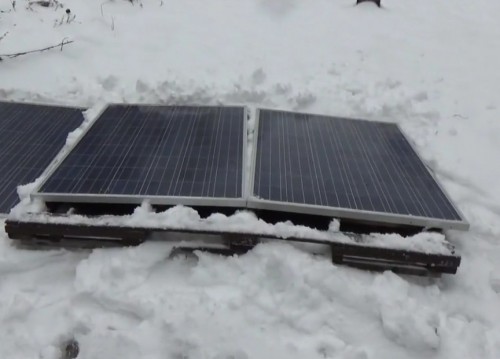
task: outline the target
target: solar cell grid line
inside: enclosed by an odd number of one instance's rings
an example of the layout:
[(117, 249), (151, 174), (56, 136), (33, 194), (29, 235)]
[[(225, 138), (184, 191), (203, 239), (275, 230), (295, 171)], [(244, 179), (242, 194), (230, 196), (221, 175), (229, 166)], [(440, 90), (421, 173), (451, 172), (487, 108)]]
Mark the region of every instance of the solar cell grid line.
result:
[[(429, 171), (421, 161), (409, 161), (409, 166), (408, 170), (415, 175), (407, 178), (412, 185), (410, 188), (420, 188), (427, 193), (431, 200), (430, 202), (424, 202), (427, 206), (427, 208), (437, 216), (447, 217), (451, 216), (456, 219), (460, 219), (460, 216), (449, 201), (447, 201), (444, 193), (431, 175), (426, 177), (417, 175), (420, 173), (426, 173)], [(409, 158), (417, 158), (418, 156), (407, 140), (403, 135), (402, 141), (398, 142), (396, 145), (399, 151), (403, 151), (407, 152)], [(388, 143), (387, 135), (385, 135), (385, 142)], [(415, 194), (416, 197), (419, 194)]]
[[(339, 121), (339, 126), (333, 129), (332, 138), (334, 139), (336, 146), (336, 150), (339, 154), (343, 167), (344, 177), (346, 178), (346, 182), (349, 188), (351, 195), (351, 208), (356, 209), (360, 209), (362, 204), (358, 203), (360, 196), (358, 192), (358, 188), (354, 184), (356, 183), (351, 168), (350, 161), (349, 157), (351, 156), (350, 151), (350, 144), (352, 141), (352, 136), (347, 137), (348, 135), (345, 131), (345, 129), (342, 125), (342, 121)], [(335, 131), (341, 132), (342, 136), (336, 136)], [(348, 140), (344, 142), (344, 138), (348, 138)], [(333, 125), (333, 123), (329, 123), (328, 125)]]
[[(228, 178), (229, 172), (228, 171), (230, 163), (230, 159), (229, 156), (226, 156), (226, 169), (224, 172), (223, 171), (225, 180), (224, 183), (225, 183), (224, 190), (224, 197), (226, 196), (228, 188), (227, 189)], [(229, 135), (231, 134), (232, 124), (232, 122), (230, 122), (228, 132), (229, 130)], [(238, 132), (238, 138), (241, 134), (241, 132)], [(227, 151), (231, 150), (230, 149), (228, 146)], [(243, 145), (246, 146), (246, 144)]]
[[(97, 190), (96, 185), (97, 185), (96, 181), (102, 176), (106, 176), (106, 172), (109, 171), (108, 175), (111, 175), (115, 173), (118, 165), (116, 163), (109, 167), (107, 166), (110, 164), (113, 157), (107, 155), (109, 154), (105, 147), (98, 146), (101, 143), (93, 143), (99, 149), (98, 154), (90, 163), (85, 169), (84, 173), (82, 175), (77, 181), (74, 189), (79, 190), (86, 186), (90, 186), (92, 192)], [(86, 184), (84, 180), (87, 174), (91, 172), (93, 168), (97, 168), (97, 173), (94, 178), (89, 181)], [(123, 126), (124, 122), (119, 120), (119, 125), (112, 129), (110, 136), (114, 136), (117, 132)], [(111, 155), (116, 154), (116, 151), (121, 149), (117, 146), (114, 146), (111, 152)], [(93, 164), (98, 163), (101, 158), (104, 162), (102, 165), (94, 167)], [(132, 144), (135, 142), (137, 130), (135, 130), (133, 136)], [(124, 153), (118, 153), (118, 155), (124, 158)], [(127, 148), (123, 148), (120, 150), (127, 150)], [(126, 110), (125, 117), (126, 117), (128, 109)]]
[[(347, 180), (344, 176), (345, 171), (338, 171), (339, 167), (338, 164), (340, 163), (343, 167), (343, 162), (339, 155), (338, 151), (334, 150), (330, 154), (336, 161), (328, 161), (326, 157), (327, 157), (328, 149), (336, 148), (333, 145), (333, 141), (335, 141), (334, 136), (331, 134), (329, 126), (326, 126), (326, 131), (320, 131), (320, 135), (322, 140), (322, 148), (324, 155), (324, 159), (327, 164), (332, 185), (336, 200), (335, 204), (340, 207), (342, 204), (340, 193), (344, 194), (346, 199), (349, 197), (345, 196), (347, 185)], [(338, 177), (333, 175), (338, 172)], [(323, 133), (327, 137), (325, 138), (323, 137)], [(335, 169), (335, 164), (337, 165)]]
[[(432, 213), (428, 205), (424, 200), (421, 195), (413, 190), (415, 186), (411, 177), (409, 179), (405, 174), (405, 167), (398, 156), (394, 156), (394, 149), (391, 149), (385, 134), (377, 128), (373, 128), (373, 133), (376, 137), (381, 145), (382, 146), (378, 146), (386, 152), (388, 161), (384, 161), (384, 167), (402, 202), (406, 196), (411, 200), (404, 203), (407, 213)], [(394, 181), (396, 175), (406, 186), (398, 186)], [(404, 161), (411, 166), (412, 161)], [(401, 153), (403, 153), (403, 149), (400, 149)], [(390, 165), (390, 170), (386, 169)], [(414, 175), (418, 175), (416, 172)], [(401, 188), (401, 193), (399, 188)]]
[[(105, 135), (103, 134), (94, 136), (89, 140), (90, 146), (94, 151), (93, 155), (87, 154), (81, 154), (75, 161), (76, 164), (74, 170), (63, 175), (61, 181), (54, 185), (54, 190), (59, 191), (69, 190), (68, 184), (69, 181), (76, 178), (72, 184), (77, 190), (85, 186), (92, 187), (97, 185), (102, 186), (102, 184), (97, 184), (96, 182), (101, 174), (106, 173), (113, 174), (114, 168), (105, 167), (106, 163), (111, 159), (116, 157), (119, 146), (109, 144), (105, 142), (106, 137), (112, 137), (123, 127), (123, 123), (118, 119), (115, 126)], [(93, 128), (101, 126), (98, 124), (94, 123)], [(91, 177), (89, 181), (87, 177)]]
[(315, 151), (312, 150), (313, 145), (311, 139), (309, 126), (306, 125), (306, 123), (303, 123), (304, 129), (304, 133), (307, 139), (308, 146), (307, 147), (308, 152), (308, 156), (311, 160), (309, 163), (310, 170), (313, 175), (313, 186), (316, 186), (318, 189), (318, 197), (313, 191), (314, 202), (320, 205), (324, 205), (323, 204), (322, 198), (325, 197), (321, 195), (321, 186), (318, 171), (322, 171), (316, 164)]
[[(407, 203), (408, 206), (415, 206), (411, 210), (407, 209), (408, 212), (414, 211), (420, 213), (432, 213), (432, 212), (428, 204), (422, 197), (422, 195), (413, 190), (415, 186), (412, 179), (404, 175), (406, 169), (408, 170), (398, 157), (393, 155), (394, 149), (391, 149), (385, 134), (377, 129), (374, 129), (374, 133), (377, 137), (381, 144), (381, 148), (385, 150), (388, 154), (388, 161), (384, 163), (391, 166), (391, 172), (395, 174), (391, 178), (392, 181), (394, 176), (400, 177), (398, 178), (406, 184), (401, 188), (404, 192), (400, 195), (402, 201), (405, 195), (412, 200)], [(411, 166), (412, 161), (404, 161)]]
[[(11, 156), (7, 159), (2, 161), (0, 168), (2, 171), (11, 168), (17, 168), (13, 171), (9, 175), (7, 175), (7, 179), (16, 176), (19, 169), (22, 169), (30, 160), (32, 153), (38, 153), (43, 143), (39, 142), (34, 142), (40, 134), (44, 137), (46, 135), (50, 135), (53, 130), (53, 128), (49, 126), (40, 130), (32, 124), (29, 124), (22, 129), (23, 124), (20, 120), (20, 128), (16, 128), (15, 131), (9, 131), (9, 129), (3, 129), (2, 133), (9, 136), (11, 143), (11, 148), (23, 146), (23, 141), (30, 141), (33, 145), (29, 148), (27, 154), (30, 156), (25, 156), (24, 158), (20, 159), (15, 156)], [(40, 111), (40, 115), (43, 116), (45, 111)], [(41, 133), (36, 133), (39, 131), (45, 131)]]
[[(372, 166), (371, 161), (367, 160), (366, 155), (366, 150), (364, 144), (360, 135), (357, 130), (357, 126), (347, 126), (347, 129), (354, 138), (359, 141), (359, 161), (354, 161), (354, 164), (357, 168), (358, 173), (362, 173), (364, 168), (368, 167), (371, 175), (370, 181), (364, 179), (362, 182), (363, 187), (361, 190), (360, 200), (362, 208), (371, 210), (376, 211), (378, 206), (382, 201), (379, 201), (368, 194), (376, 190), (372, 184), (372, 183), (376, 185), (379, 184), (378, 178), (374, 172)], [(386, 197), (384, 194), (383, 196), (385, 199)], [(382, 204), (382, 208), (384, 207)]]
[(65, 144), (68, 134), (83, 123), (83, 108), (26, 103), (0, 102), (0, 213), (8, 213), (19, 201), (17, 193), (17, 186), (32, 182), (42, 174)]
[[(114, 154), (117, 147), (115, 147), (109, 152), (108, 146), (104, 143), (105, 139), (104, 135), (100, 136), (95, 136), (91, 141), (92, 148), (98, 151), (96, 156), (92, 157), (88, 153), (75, 161), (77, 163), (75, 171), (69, 172), (62, 176), (64, 180), (66, 180), (55, 184), (54, 189), (61, 192), (68, 190), (63, 186), (67, 185), (67, 182), (73, 179), (76, 179), (73, 184), (76, 189), (80, 189), (84, 184), (84, 180), (89, 174), (93, 166), (100, 158), (104, 158), (104, 156), (111, 155), (109, 158)], [(113, 136), (115, 132), (120, 128), (121, 124), (120, 122), (112, 131), (109, 135)], [(102, 170), (102, 166), (97, 168)], [(94, 122), (93, 128), (96, 124)]]
[[(218, 160), (220, 153), (220, 144), (219, 146), (222, 137), (219, 130), (220, 130), (220, 121), (217, 121), (217, 127), (215, 139), (214, 143), (215, 145), (213, 149), (212, 158), (212, 162), (216, 162), (216, 157)], [(210, 171), (209, 178), (213, 178), (214, 168), (214, 166), (210, 166)], [(213, 187), (212, 194), (215, 190), (215, 186), (214, 185)], [(209, 184), (209, 188), (212, 182), (210, 179)]]
[[(159, 145), (155, 149), (153, 156), (153, 160), (149, 164), (146, 176), (148, 176), (152, 173), (154, 173), (154, 168), (157, 168), (158, 164), (160, 160), (160, 155), (159, 157), (161, 147), (163, 147), (166, 140), (170, 134), (172, 123), (171, 118), (168, 119), (168, 124), (163, 128), (159, 142)], [(143, 182), (139, 190), (139, 193), (147, 193), (150, 187), (151, 183), (148, 183), (144, 189), (145, 182)], [(172, 117), (175, 116), (175, 109), (172, 114)], [(157, 189), (155, 193), (157, 193)]]
[[(365, 137), (361, 131), (360, 126), (347, 126), (357, 141), (359, 150), (360, 161), (353, 161), (358, 167), (359, 172), (363, 174), (361, 177), (369, 173), (369, 179), (363, 178), (362, 182), (364, 186), (364, 196), (369, 200), (362, 203), (362, 208), (374, 211), (380, 210), (383, 211), (391, 212), (390, 205), (391, 201), (387, 193), (389, 192), (384, 188), (384, 184), (376, 170), (381, 166), (374, 166), (372, 157), (370, 159), (370, 154), (367, 150)], [(376, 197), (369, 194), (375, 192), (381, 194)]]
[(322, 138), (318, 135), (321, 133), (316, 133), (306, 125), (306, 131), (308, 138), (309, 146), (313, 160), (313, 173), (315, 174), (315, 178), (316, 182), (319, 187), (318, 196), (319, 201), (316, 202), (320, 205), (328, 205), (324, 202), (328, 195), (326, 190), (325, 179), (323, 175), (323, 169), (321, 165), (320, 158), (320, 153), (319, 149), (317, 145), (318, 140)]
[[(294, 201), (296, 201), (295, 196), (293, 189), (293, 180), (296, 175), (296, 171), (295, 173), (292, 160), (293, 152), (293, 146), (292, 148), (293, 141), (288, 139), (287, 132), (283, 130), (283, 140), (287, 145), (287, 151), (284, 155), (288, 155), (288, 163), (287, 161), (288, 166), (287, 187), (287, 191), (285, 194), (286, 198), (290, 198)], [(286, 121), (284, 113), (281, 117), (283, 126), (289, 126), (290, 122)], [(255, 147), (254, 145), (254, 149), (256, 149)]]
[[(173, 119), (175, 116), (176, 109), (174, 108), (172, 112), (165, 117), (166, 123), (163, 127), (151, 132), (153, 134), (160, 131), (162, 134), (152, 155), (147, 161), (148, 164), (147, 169), (146, 176), (151, 175), (152, 177), (150, 181), (137, 181), (131, 193), (135, 193), (138, 186), (140, 185), (138, 192), (140, 194), (145, 194), (149, 193), (155, 195), (157, 195), (161, 189), (161, 184), (165, 175), (166, 166), (159, 166), (162, 168), (160, 177), (158, 179), (157, 169), (160, 163), (162, 152), (166, 142), (174, 134), (174, 146), (177, 146), (177, 140), (179, 136), (179, 132), (172, 131)], [(154, 109), (151, 108), (148, 114), (149, 118), (154, 115)], [(143, 147), (143, 153), (147, 153), (147, 148)], [(123, 178), (123, 171), (119, 178)], [(167, 163), (168, 164), (171, 158), (169, 156)], [(155, 167), (153, 167), (153, 163), (155, 163)]]
[[(286, 140), (286, 135), (284, 129), (281, 133), (280, 141), (282, 141), (283, 145), (283, 164), (285, 171), (285, 176), (284, 180), (285, 188), (285, 195), (287, 198), (291, 195), (293, 201), (293, 192), (288, 190), (290, 189), (289, 188), (288, 179), (291, 178), (292, 174), (290, 171), (291, 167), (290, 162), (290, 142)], [(281, 124), (283, 125), (284, 124), (284, 120), (283, 116), (280, 116)]]
[[(141, 127), (137, 127), (135, 128), (136, 129), (132, 128), (132, 132), (134, 140), (135, 141), (137, 134), (141, 129)], [(122, 146), (121, 151), (123, 151), (118, 154), (122, 156), (122, 158), (121, 163), (127, 157), (123, 156), (124, 152), (131, 148), (123, 147)], [(118, 168), (122, 166), (118, 163), (113, 166), (113, 169), (112, 174), (118, 164)], [(116, 146), (115, 145), (115, 150), (118, 149), (120, 149), (120, 147)], [(119, 170), (121, 172), (123, 172), (121, 167)], [(128, 182), (129, 181), (126, 181), (126, 185)], [(105, 165), (104, 168), (106, 168)]]
[[(134, 143), (141, 126), (127, 125), (126, 119), (129, 115), (133, 116), (126, 107), (122, 118), (112, 107), (107, 114), (113, 119), (116, 124), (115, 126), (109, 126), (111, 130), (105, 128), (102, 123), (96, 123), (94, 135), (88, 139), (89, 146), (88, 150), (94, 151), (92, 156), (88, 156), (88, 163), (83, 167), (84, 169), (76, 183), (73, 189), (69, 188), (68, 190), (76, 192), (80, 191), (86, 188), (91, 192), (104, 191), (108, 190), (109, 186), (104, 189), (103, 178), (112, 179), (107, 182), (112, 183), (116, 176), (120, 174), (123, 168), (119, 166), (127, 158), (126, 155), (130, 147), (124, 146), (117, 143), (109, 142), (106, 138), (115, 138), (121, 133), (127, 133), (125, 140), (130, 144), (129, 137), (132, 135)], [(72, 180), (71, 172), (67, 170), (68, 179)], [(56, 191), (62, 190), (57, 184), (54, 189)], [(124, 185), (129, 183), (128, 179)], [(103, 183), (97, 183), (98, 180)], [(87, 177), (91, 177), (90, 181)]]
[[(305, 202), (305, 190), (304, 177), (303, 175), (305, 171), (304, 164), (302, 160), (301, 162), (299, 147), (298, 138), (297, 123), (293, 121), (294, 132), (295, 144), (297, 149), (295, 152), (298, 165), (298, 171), (300, 187), (300, 191), (299, 192), (302, 196), (302, 202)], [(269, 177), (271, 183), (271, 168), (269, 168)], [(292, 183), (292, 187), (296, 187), (293, 182)], [(272, 155), (271, 152), (270, 155)]]
[[(203, 142), (199, 147), (198, 152), (196, 158), (196, 164), (195, 162), (194, 167), (198, 172), (198, 170), (200, 166), (200, 160), (203, 162), (202, 156), (204, 151), (203, 150), (203, 144), (208, 140), (206, 139), (212, 136), (207, 136), (207, 130), (209, 130), (208, 122), (204, 124), (201, 137), (203, 138)], [(200, 192), (199, 193), (195, 193), (195, 183), (194, 181), (191, 183), (190, 192), (197, 195), (201, 195), (204, 191), (204, 188), (206, 180), (206, 172), (204, 172), (204, 174), (201, 188), (199, 188)]]
[[(217, 122), (217, 127), (215, 130), (215, 136), (213, 132), (214, 129), (212, 127), (212, 132), (210, 136), (209, 135), (210, 140), (209, 145), (209, 150), (207, 154), (207, 161), (211, 159), (212, 160), (212, 162), (215, 157), (215, 147), (218, 142), (217, 142), (219, 131), (219, 122)], [(208, 193), (210, 193), (211, 183), (209, 179), (212, 175), (212, 166), (206, 166), (203, 171), (202, 192), (203, 193), (205, 193), (205, 187), (207, 192)], [(209, 172), (210, 169), (210, 174)], [(208, 181), (208, 186), (207, 184)]]
[[(191, 136), (191, 131), (194, 124), (193, 120), (197, 114), (191, 114), (189, 118), (189, 122), (188, 126), (186, 130), (190, 134), (187, 136), (179, 134), (181, 133), (176, 133), (174, 140), (174, 147), (180, 149), (179, 155), (175, 157), (174, 163), (170, 163), (172, 157), (168, 158), (167, 164), (171, 165), (172, 170), (175, 175), (175, 185), (173, 189), (173, 193), (175, 194), (177, 189), (177, 185), (179, 181), (179, 177), (180, 173), (179, 168), (182, 168), (182, 162), (180, 162), (181, 158), (183, 160), (185, 156), (185, 152), (189, 143)], [(172, 185), (174, 182), (174, 177), (168, 183), (168, 191), (172, 191)], [(163, 179), (166, 173), (166, 167), (162, 170), (162, 175), (161, 179)], [(185, 175), (188, 170), (186, 169), (184, 173)], [(192, 190), (188, 193), (192, 194)], [(180, 163), (181, 167), (178, 167)]]
[[(351, 131), (353, 131), (355, 137), (360, 145), (362, 152), (361, 154), (362, 158), (366, 158), (366, 161), (369, 165), (370, 171), (368, 172), (369, 178), (363, 182), (368, 192), (368, 184), (373, 184), (371, 192), (376, 192), (382, 195), (375, 197), (368, 196), (372, 206), (370, 209), (375, 210), (382, 210), (394, 213), (394, 202), (393, 198), (388, 196), (387, 193), (394, 193), (399, 195), (397, 186), (389, 189), (387, 181), (382, 181), (379, 171), (381, 168), (385, 169), (388, 175), (389, 174), (383, 161), (380, 166), (372, 166), (375, 159), (369, 154), (378, 151), (377, 147), (371, 149), (373, 151), (363, 152), (366, 146), (368, 146), (369, 138), (365, 139), (363, 133), (360, 131), (359, 126), (352, 125), (354, 126), (349, 126)], [(372, 131), (371, 125), (367, 123), (366, 125)], [(377, 202), (377, 207), (373, 204)], [(366, 153), (367, 157), (363, 157)], [(386, 205), (383, 204), (385, 200)], [(367, 209), (367, 206), (363, 207)]]
[(133, 105), (115, 105), (108, 106), (60, 163), (40, 186), (34, 196), (50, 201), (111, 203), (124, 203), (137, 204), (148, 198), (152, 204), (218, 205), (239, 206), (246, 204), (243, 173), (246, 145), (246, 109), (241, 107)]
[[(179, 157), (177, 158), (174, 171), (175, 175), (174, 176), (174, 180), (170, 183), (168, 191), (172, 191), (173, 193), (177, 193), (177, 187), (178, 187), (181, 174), (180, 168), (183, 168), (185, 160), (189, 150), (192, 150), (193, 145), (192, 147), (191, 143), (193, 138), (193, 131), (195, 126), (195, 122), (191, 120), (196, 117), (198, 113), (198, 108), (196, 112), (191, 115), (189, 119), (189, 125), (187, 129), (187, 136), (184, 137), (182, 141), (182, 150)], [(185, 178), (187, 172), (186, 170), (183, 174)], [(172, 185), (174, 186), (172, 189)]]
[[(38, 123), (31, 123), (23, 121), (16, 121), (18, 122), (15, 126), (14, 131), (10, 131), (4, 127), (3, 135), (9, 135), (9, 140), (3, 141), (5, 145), (10, 139), (11, 145), (11, 150), (20, 146), (24, 147), (24, 157), (14, 156), (9, 156), (10, 159), (2, 161), (1, 169), (4, 174), (4, 182), (19, 177), (20, 172), (26, 173), (29, 172), (30, 166), (36, 167), (36, 161), (40, 158), (45, 158), (47, 151), (51, 149), (42, 141), (37, 138), (44, 138), (53, 136), (57, 128)], [(51, 115), (46, 107), (39, 106), (35, 109), (38, 111), (38, 115), (42, 118), (47, 115)], [(61, 114), (57, 114), (53, 119), (56, 123), (60, 120)], [(5, 176), (5, 170), (15, 168), (15, 169)], [(8, 117), (8, 113), (4, 110), (3, 114)], [(8, 186), (4, 186), (4, 191), (8, 190)], [(31, 144), (31, 146), (26, 146), (24, 142)], [(16, 119), (15, 113), (11, 118)], [(28, 165), (28, 171), (25, 170)]]
[[(181, 171), (178, 169), (183, 168), (183, 163), (186, 156), (186, 152), (190, 146), (190, 142), (192, 138), (192, 132), (194, 128), (194, 123), (193, 119), (195, 119), (198, 113), (192, 113), (189, 118), (189, 123), (187, 129), (187, 136), (179, 136), (178, 132), (174, 140), (174, 146), (181, 149), (179, 155), (175, 159), (175, 164), (172, 164), (173, 172), (175, 175), (169, 183), (168, 192), (172, 191), (174, 194), (178, 193), (177, 190), (177, 185), (178, 187)], [(189, 170), (185, 169), (183, 172), (184, 178)], [(162, 179), (165, 174), (165, 168), (162, 174)], [(192, 195), (192, 189), (188, 192)], [(169, 158), (168, 163), (170, 163), (171, 158)], [(177, 144), (180, 139), (180, 142), (177, 146)], [(174, 188), (171, 187), (174, 183)]]
[(328, 132), (328, 136), (330, 140), (330, 151), (335, 157), (336, 161), (332, 163), (333, 166), (337, 165), (338, 166), (340, 165), (339, 169), (339, 173), (342, 180), (343, 190), (339, 191), (339, 196), (345, 195), (344, 199), (336, 204), (340, 207), (346, 207), (351, 208), (356, 207), (354, 192), (350, 182), (352, 182), (348, 176), (347, 166), (346, 162), (342, 153), (342, 147), (339, 143), (339, 136), (336, 135), (335, 130), (329, 122), (325, 126)]
[[(331, 179), (331, 184), (332, 190), (334, 194), (334, 200), (333, 202), (339, 205), (340, 201), (338, 194), (338, 189), (337, 189), (340, 184), (336, 182), (334, 175), (333, 176), (334, 171), (332, 168), (331, 161), (327, 161), (327, 149), (325, 135), (324, 131), (319, 131), (319, 141), (321, 144), (321, 149), (318, 150), (323, 156), (320, 162), (325, 163), (328, 171), (325, 170), (325, 175)], [(331, 139), (331, 135), (327, 137)], [(328, 181), (326, 185), (328, 188)]]
[[(388, 188), (387, 181), (384, 181), (382, 173), (386, 173), (390, 179), (390, 174), (384, 161), (381, 166), (374, 166), (374, 162), (376, 162), (376, 156), (381, 156), (378, 146), (372, 146), (373, 141), (363, 140), (364, 136), (362, 130), (359, 126), (355, 126), (354, 130), (363, 152), (363, 155), (370, 168), (372, 175), (373, 185), (372, 190), (382, 194), (379, 198), (372, 198), (373, 210), (380, 210), (386, 212), (394, 212), (394, 203), (391, 197), (386, 194), (391, 192)], [(397, 187), (394, 191), (399, 195)]]
[(397, 124), (391, 123), (295, 113), (275, 110), (258, 109), (257, 115), (249, 199), (247, 203), (249, 208), (274, 210), (313, 214), (377, 222), (447, 229), (468, 229), (468, 224), (420, 158)]
[[(346, 132), (340, 121), (334, 128), (333, 123), (326, 118), (322, 117), (321, 118), (323, 125), (328, 131), (329, 138), (331, 139), (334, 144), (332, 152), (336, 154), (337, 163), (340, 162), (341, 164), (340, 176), (344, 179), (344, 185), (348, 196), (346, 197), (347, 205), (344, 200), (340, 205), (347, 206), (351, 208), (357, 209), (361, 208), (360, 195), (356, 186), (354, 186), (355, 182), (351, 168), (350, 161), (350, 157), (352, 157), (352, 151), (350, 144), (353, 139), (352, 135)], [(337, 205), (339, 204), (334, 202), (333, 205)], [(325, 154), (325, 159), (328, 161)]]
[(281, 195), (283, 190), (282, 181), (284, 176), (282, 176), (284, 165), (282, 168), (282, 154), (281, 143), (282, 145), (281, 138), (280, 127), (278, 127), (278, 140), (279, 138), (278, 145), (278, 159), (279, 173), (280, 193), (280, 197)]
[[(118, 175), (123, 173), (123, 165), (132, 153), (132, 148), (137, 147), (140, 141), (142, 140), (149, 144), (153, 140), (155, 133), (150, 131), (143, 136), (141, 134), (145, 132), (145, 127), (152, 113), (147, 111), (144, 120), (141, 124), (134, 129), (131, 141), (129, 140), (129, 145), (122, 148), (122, 152), (119, 153), (120, 161), (112, 163), (112, 169), (110, 174), (107, 178), (109, 179), (107, 187), (102, 191), (109, 191), (111, 187)], [(138, 152), (138, 157), (140, 158), (147, 157), (148, 149), (149, 147), (143, 145)], [(145, 182), (136, 181), (132, 189), (132, 193), (142, 193), (136, 190), (140, 183), (142, 188)], [(103, 169), (110, 163), (109, 158)], [(146, 167), (149, 171), (149, 166), (145, 166)], [(137, 119), (137, 115), (133, 117)], [(126, 113), (129, 112), (127, 108)], [(147, 164), (150, 161), (146, 161)]]
[[(444, 210), (451, 214), (455, 214), (455, 218), (460, 219), (460, 215), (450, 202), (446, 201), (446, 196), (443, 190), (437, 181), (426, 181), (422, 184), (428, 191), (431, 186), (437, 189), (439, 199), (447, 205), (444, 207), (439, 206), (440, 211)], [(416, 170), (424, 171), (428, 170), (423, 163), (419, 163), (412, 164), (412, 166), (417, 166)], [(405, 136), (404, 142), (405, 141), (411, 149), (412, 155), (417, 156), (413, 148)], [(435, 205), (438, 199), (433, 197)], [(419, 178), (421, 181), (422, 183), (422, 178)]]

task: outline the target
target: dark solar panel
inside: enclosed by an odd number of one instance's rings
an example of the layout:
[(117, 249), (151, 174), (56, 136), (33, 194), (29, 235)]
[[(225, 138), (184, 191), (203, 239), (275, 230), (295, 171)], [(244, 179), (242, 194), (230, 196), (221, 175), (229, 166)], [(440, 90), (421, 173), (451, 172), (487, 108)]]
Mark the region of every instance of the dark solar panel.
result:
[(0, 213), (7, 213), (19, 200), (16, 186), (32, 182), (39, 177), (64, 145), (69, 132), (79, 127), (83, 120), (82, 109), (51, 106), (0, 102)]
[[(38, 193), (47, 194), (91, 195), (89, 202), (99, 201), (98, 197), (107, 196), (141, 199), (143, 197), (194, 197), (230, 199), (243, 197), (243, 151), (246, 141), (244, 108), (236, 107), (154, 106), (128, 105), (112, 105), (105, 110), (61, 164), (42, 186)], [(176, 201), (168, 201), (164, 204), (172, 204)]]
[[(395, 124), (265, 110), (260, 110), (254, 174), (253, 194), (257, 200), (272, 201), (276, 203), (304, 205), (320, 208), (333, 208), (346, 210), (338, 212), (348, 218), (355, 212), (381, 213), (386, 215), (422, 217), (461, 222), (462, 219), (399, 129)], [(363, 218), (358, 214), (357, 219)]]

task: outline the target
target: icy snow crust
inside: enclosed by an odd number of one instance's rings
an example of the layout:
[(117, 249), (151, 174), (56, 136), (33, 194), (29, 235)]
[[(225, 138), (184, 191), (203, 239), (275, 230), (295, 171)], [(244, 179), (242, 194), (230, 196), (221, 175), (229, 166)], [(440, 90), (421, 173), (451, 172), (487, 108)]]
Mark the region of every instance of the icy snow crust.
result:
[[(72, 336), (80, 343), (80, 358), (343, 358), (500, 358), (500, 349), (500, 164), (500, 94), (499, 2), (490, 0), (405, 0), (383, 0), (384, 10), (367, 4), (353, 8), (354, 0), (163, 0), (142, 0), (143, 7), (125, 1), (69, 0), (64, 3), (77, 18), (73, 23), (53, 26), (65, 11), (36, 7), (28, 12), (19, 0), (15, 12), (0, 13), (0, 38), (0, 55), (56, 44), (66, 37), (76, 41), (65, 49), (0, 61), (0, 99), (56, 103), (91, 107), (93, 112), (103, 102), (241, 104), (399, 122), (471, 224), (471, 232), (448, 232), (448, 237), (463, 256), (458, 275), (434, 279), (403, 277), (388, 273), (371, 273), (332, 265), (328, 256), (314, 255), (300, 247), (280, 242), (262, 244), (245, 256), (226, 258), (199, 252), (199, 259), (177, 257), (169, 259), (172, 244), (152, 241), (136, 248), (70, 252), (64, 250), (37, 252), (15, 249), (3, 231), (0, 236), (0, 358), (60, 358), (60, 344)], [(10, 8), (10, 1), (0, 0), (0, 11)], [(246, 224), (253, 220), (243, 213), (237, 218)], [(185, 207), (178, 208), (187, 217), (194, 214)]]

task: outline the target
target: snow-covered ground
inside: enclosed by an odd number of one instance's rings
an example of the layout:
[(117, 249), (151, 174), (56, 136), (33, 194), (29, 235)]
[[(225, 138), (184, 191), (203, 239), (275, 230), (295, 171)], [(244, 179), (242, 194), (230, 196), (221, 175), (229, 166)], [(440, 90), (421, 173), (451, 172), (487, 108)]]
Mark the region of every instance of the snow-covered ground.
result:
[[(394, 121), (400, 123), (472, 225), (469, 233), (450, 232), (448, 236), (463, 257), (458, 274), (435, 279), (404, 277), (389, 273), (371, 273), (332, 265), (327, 257), (312, 255), (301, 248), (281, 243), (264, 244), (242, 257), (223, 258), (201, 253), (198, 258), (170, 258), (170, 245), (153, 241), (136, 248), (73, 252), (59, 251), (32, 252), (13, 248), (2, 231), (0, 237), (0, 358), (59, 358), (61, 343), (73, 336), (80, 344), (80, 358), (201, 358), (218, 359), (285, 358), (500, 358), (500, 71), (500, 43), (499, 0), (383, 0), (383, 10), (369, 4), (353, 7), (354, 0), (142, 0), (142, 6), (123, 0), (66, 0), (62, 9), (34, 7), (27, 11), (25, 0), (17, 0), (15, 12), (9, 0), (0, 0), (0, 55), (55, 45), (65, 37), (75, 42), (57, 50), (0, 61), (0, 99), (84, 105), (96, 108), (107, 102), (241, 104)], [(76, 20), (58, 25), (68, 7)]]

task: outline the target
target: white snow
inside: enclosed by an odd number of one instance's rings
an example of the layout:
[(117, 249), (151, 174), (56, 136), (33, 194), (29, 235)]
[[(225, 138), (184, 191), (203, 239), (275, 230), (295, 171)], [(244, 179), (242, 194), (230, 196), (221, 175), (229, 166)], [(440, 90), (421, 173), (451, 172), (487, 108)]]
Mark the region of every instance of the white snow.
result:
[[(76, 41), (62, 49), (0, 61), (0, 99), (55, 103), (92, 107), (93, 115), (104, 102), (241, 104), (399, 122), (472, 225), (469, 233), (449, 231), (448, 237), (463, 257), (458, 275), (432, 279), (405, 277), (389, 273), (371, 273), (332, 265), (328, 258), (285, 243), (264, 243), (245, 256), (227, 258), (201, 253), (197, 261), (192, 258), (170, 258), (171, 244), (150, 242), (136, 248), (87, 251), (28, 251), (15, 248), (4, 233), (0, 232), (0, 358), (60, 358), (60, 344), (73, 336), (80, 344), (80, 358), (296, 358), (500, 358), (500, 150), (500, 46), (500, 2), (491, 0), (383, 0), (384, 10), (367, 3), (354, 8), (354, 0), (142, 0), (142, 7), (125, 1), (67, 0), (63, 9), (33, 7), (33, 12), (25, 9), (26, 1), (17, 0), (16, 11), (0, 13), (0, 37), (0, 55), (53, 45), (66, 38)], [(67, 7), (77, 16), (72, 23), (53, 26)], [(11, 8), (10, 0), (0, 0), (0, 11)], [(253, 221), (242, 214), (245, 224)]]

